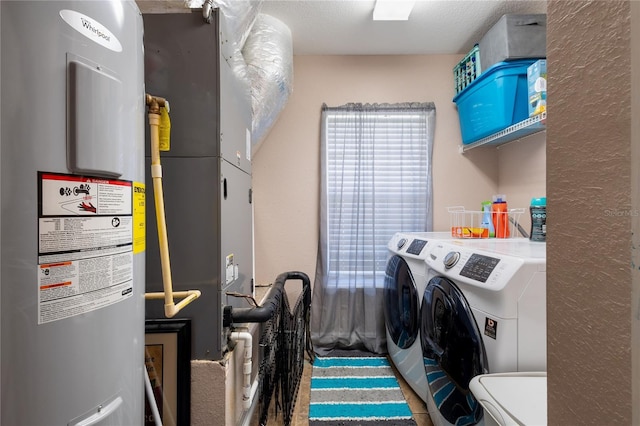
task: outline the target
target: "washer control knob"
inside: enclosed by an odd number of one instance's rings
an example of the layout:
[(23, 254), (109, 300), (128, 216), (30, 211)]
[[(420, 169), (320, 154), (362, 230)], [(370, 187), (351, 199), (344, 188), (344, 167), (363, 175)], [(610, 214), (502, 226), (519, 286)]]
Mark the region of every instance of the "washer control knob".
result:
[(401, 238), (397, 243), (397, 247), (398, 251), (400, 249), (406, 244), (407, 240), (406, 238)]
[(444, 257), (443, 262), (446, 269), (449, 269), (456, 265), (460, 257), (460, 253), (458, 252), (452, 252), (454, 251), (450, 252)]

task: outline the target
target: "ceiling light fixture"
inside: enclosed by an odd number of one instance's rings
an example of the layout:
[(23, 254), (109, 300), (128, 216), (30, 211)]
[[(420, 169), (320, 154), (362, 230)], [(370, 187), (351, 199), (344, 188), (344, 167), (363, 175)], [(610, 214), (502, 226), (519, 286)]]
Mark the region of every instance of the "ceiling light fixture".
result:
[(410, 14), (415, 4), (415, 0), (376, 0), (373, 12), (373, 20), (408, 20)]

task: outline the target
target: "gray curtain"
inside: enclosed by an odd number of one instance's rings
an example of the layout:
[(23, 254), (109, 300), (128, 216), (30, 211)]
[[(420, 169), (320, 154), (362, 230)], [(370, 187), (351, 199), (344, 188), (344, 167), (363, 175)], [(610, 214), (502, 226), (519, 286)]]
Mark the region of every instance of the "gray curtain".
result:
[(311, 337), (317, 354), (325, 354), (333, 349), (359, 349), (381, 354), (387, 353), (383, 305), (384, 273), (388, 256), (387, 243), (396, 231), (432, 231), (432, 195), (431, 166), (435, 121), (435, 107), (433, 103), (403, 103), (399, 104), (349, 104), (339, 107), (323, 106), (321, 132), (321, 224), (316, 274), (314, 283), (311, 312)]

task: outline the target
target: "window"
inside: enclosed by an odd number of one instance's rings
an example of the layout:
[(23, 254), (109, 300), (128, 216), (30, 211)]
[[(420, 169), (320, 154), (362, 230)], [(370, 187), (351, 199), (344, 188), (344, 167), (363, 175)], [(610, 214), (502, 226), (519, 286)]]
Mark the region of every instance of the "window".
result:
[(327, 287), (382, 287), (388, 254), (387, 243), (394, 233), (400, 231), (431, 231), (432, 220), (431, 207), (431, 157), (435, 109), (432, 103), (424, 104), (369, 105), (353, 104), (337, 108), (325, 108), (323, 116), (323, 180), (322, 184), (323, 208), (321, 237), (326, 248), (324, 261)]

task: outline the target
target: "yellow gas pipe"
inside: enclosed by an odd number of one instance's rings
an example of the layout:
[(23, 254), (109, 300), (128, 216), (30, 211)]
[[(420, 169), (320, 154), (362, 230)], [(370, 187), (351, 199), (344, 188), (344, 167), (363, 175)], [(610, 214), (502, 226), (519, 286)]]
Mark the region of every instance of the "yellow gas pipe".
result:
[[(160, 161), (159, 129), (160, 123), (160, 108), (164, 107), (168, 108), (168, 103), (165, 99), (146, 94), (146, 103), (149, 108), (148, 117), (150, 129), (151, 151), (151, 174), (153, 182), (159, 244), (163, 281), (163, 292), (145, 293), (145, 299), (165, 299), (164, 309), (166, 318), (172, 318), (183, 308), (201, 295), (200, 290), (173, 291), (166, 225), (162, 184), (162, 169)], [(178, 303), (174, 304), (174, 297), (182, 300)]]

